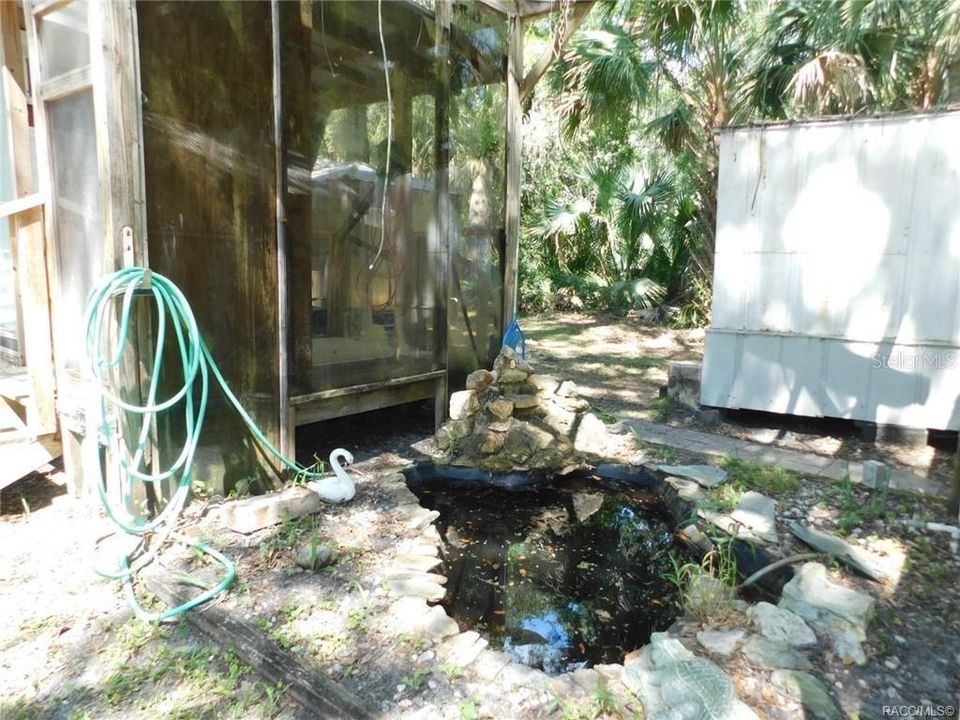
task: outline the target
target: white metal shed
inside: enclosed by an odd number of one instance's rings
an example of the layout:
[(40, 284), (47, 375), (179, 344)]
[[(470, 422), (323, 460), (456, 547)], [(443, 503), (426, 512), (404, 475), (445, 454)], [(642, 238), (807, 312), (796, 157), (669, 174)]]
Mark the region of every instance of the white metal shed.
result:
[(918, 428), (960, 430), (960, 112), (950, 112), (725, 129), (721, 135), (713, 312), (706, 338), (701, 397), (702, 405), (819, 417), (833, 417)]

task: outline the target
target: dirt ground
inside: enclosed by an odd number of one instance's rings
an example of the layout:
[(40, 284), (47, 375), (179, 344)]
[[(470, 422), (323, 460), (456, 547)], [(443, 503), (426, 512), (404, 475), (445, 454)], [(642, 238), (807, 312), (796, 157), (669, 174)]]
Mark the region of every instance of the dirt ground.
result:
[[(210, 541), (238, 563), (239, 580), (219, 606), (257, 625), (281, 646), (367, 700), (383, 718), (562, 718), (637, 717), (638, 704), (615, 705), (590, 696), (572, 705), (539, 691), (506, 692), (437, 661), (433, 648), (389, 621), (382, 579), (392, 553), (407, 530), (395, 510), (397, 501), (376, 484), (382, 473), (423, 457), (420, 444), (432, 431), (432, 408), (420, 405), (301, 430), (297, 441), (306, 461), (339, 446), (351, 448), (358, 461), (358, 493), (354, 502), (243, 537), (216, 524), (218, 498), (200, 499), (189, 507), (183, 530)], [(95, 505), (76, 501), (48, 478), (39, 475), (6, 489), (0, 499), (0, 605), (5, 611), (0, 630), (0, 718), (306, 718), (306, 714), (286, 696), (285, 688), (264, 682), (224, 644), (213, 643), (181, 623), (157, 628), (134, 619), (117, 585), (92, 574), (93, 542), (112, 531)], [(949, 521), (938, 502), (902, 496), (879, 508), (865, 490), (810, 480), (781, 487), (748, 472), (742, 483), (776, 495), (780, 522), (803, 516), (825, 530), (842, 530), (852, 542), (880, 550), (899, 566), (899, 580), (880, 586), (834, 568), (834, 576), (879, 598), (866, 647), (870, 662), (866, 667), (849, 667), (826, 655), (816, 668), (850, 718), (881, 718), (884, 704), (960, 704), (960, 559), (944, 534), (908, 527), (901, 521)], [(600, 414), (626, 414), (679, 424), (695, 422), (658, 399), (670, 359), (699, 359), (704, 333), (645, 327), (630, 321), (564, 316), (525, 320), (534, 366), (575, 381)], [(293, 561), (294, 551), (315, 539), (338, 550), (339, 561), (317, 573), (300, 570)], [(179, 552), (166, 561), (171, 568), (203, 575), (203, 563)], [(747, 699), (765, 689), (730, 667)], [(771, 441), (787, 444), (820, 436), (791, 429)], [(907, 454), (897, 462), (919, 470), (924, 460)], [(800, 548), (782, 532), (785, 554)], [(724, 433), (753, 433), (758, 429), (728, 426)], [(846, 452), (857, 443), (839, 439), (836, 452)], [(683, 455), (663, 450), (663, 460), (685, 460)], [(656, 460), (657, 448), (635, 448)]]
[(767, 413), (738, 411), (724, 414), (724, 421), (718, 425), (705, 425), (699, 422), (692, 411), (659, 396), (660, 387), (666, 385), (669, 361), (703, 361), (703, 329), (680, 330), (648, 325), (631, 319), (577, 314), (557, 314), (527, 318), (523, 323), (533, 361), (538, 366), (573, 379), (598, 411), (618, 416), (645, 419), (679, 427), (686, 427), (812, 454), (847, 460), (879, 459), (892, 466), (949, 484), (957, 439), (948, 435), (928, 443), (880, 443), (864, 441), (858, 428), (850, 421), (779, 416)]

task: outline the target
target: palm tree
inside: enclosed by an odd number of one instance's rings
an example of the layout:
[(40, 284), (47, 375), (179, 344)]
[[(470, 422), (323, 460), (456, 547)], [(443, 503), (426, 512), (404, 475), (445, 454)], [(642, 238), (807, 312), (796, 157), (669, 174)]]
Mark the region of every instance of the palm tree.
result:
[(695, 209), (686, 255), (703, 278), (712, 275), (715, 230), (718, 139), (714, 129), (751, 118), (749, 61), (751, 57), (751, 35), (743, 30), (755, 25), (756, 8), (739, 3), (702, 0), (623, 0), (603, 7), (598, 24), (575, 39), (565, 57), (563, 78), (566, 94), (563, 105), (569, 133), (577, 133), (585, 123), (608, 128), (628, 117), (646, 118), (643, 129), (673, 160), (674, 167), (688, 177)]

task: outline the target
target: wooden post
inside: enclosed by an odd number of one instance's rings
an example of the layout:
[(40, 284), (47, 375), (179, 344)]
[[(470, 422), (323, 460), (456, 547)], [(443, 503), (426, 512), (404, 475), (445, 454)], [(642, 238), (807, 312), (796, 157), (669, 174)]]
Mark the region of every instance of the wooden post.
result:
[(509, 16), (509, 47), (508, 51), (506, 141), (506, 194), (505, 211), (506, 249), (505, 256), (503, 322), (505, 327), (513, 320), (517, 312), (521, 173), (522, 113), (520, 91), (523, 69), (522, 47), (523, 39), (522, 18), (515, 12)]
[(18, 86), (25, 90), (27, 86), (24, 70), (24, 57), (20, 32), (21, 26), (21, 11), (16, 2), (10, 0), (0, 2), (0, 64), (7, 67)]
[(287, 272), (288, 317), (289, 329), (288, 358), (291, 395), (316, 390), (312, 385), (312, 274), (313, 212), (312, 173), (318, 141), (313, 135), (319, 131), (312, 127), (315, 98), (311, 46), (314, 20), (312, 1), (302, 0), (297, 4), (285, 3), (281, 5), (281, 24), (286, 45), (283, 69), (284, 140), (289, 173), (285, 195), (285, 221), (288, 259)]
[(283, 101), (281, 79), (281, 25), (279, 0), (271, 0), (272, 61), (275, 195), (277, 286), (277, 308), (278, 318), (277, 351), (279, 420), (278, 425), (279, 446), (280, 452), (288, 457), (295, 457), (295, 433), (290, 405), (289, 364), (288, 360), (289, 324), (287, 260), (288, 256), (284, 207), (286, 188), (284, 161)]
[[(436, 56), (438, 67), (438, 79), (435, 104), (436, 219), (437, 224), (436, 247), (436, 266), (437, 280), (435, 292), (434, 363), (436, 367), (446, 369), (448, 365), (448, 316), (449, 286), (451, 275), (451, 258), (449, 248), (449, 217), (450, 213), (449, 182), (450, 142), (449, 119), (450, 91), (450, 74), (447, 70), (449, 60), (452, 13), (452, 0), (436, 0)], [(447, 375), (442, 384), (438, 383), (435, 401), (435, 425), (438, 429), (447, 417)]]

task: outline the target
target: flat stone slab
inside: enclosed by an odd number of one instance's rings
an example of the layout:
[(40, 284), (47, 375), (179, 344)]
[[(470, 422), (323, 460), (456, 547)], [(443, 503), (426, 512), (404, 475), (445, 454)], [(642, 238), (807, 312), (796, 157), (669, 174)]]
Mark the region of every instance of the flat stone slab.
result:
[(658, 469), (665, 473), (694, 481), (704, 487), (714, 487), (726, 481), (728, 477), (728, 473), (721, 468), (711, 465), (659, 465)]
[(853, 568), (864, 575), (874, 580), (882, 582), (895, 579), (893, 575), (885, 569), (881, 558), (864, 549), (851, 544), (834, 535), (808, 527), (796, 522), (792, 522), (787, 525), (790, 532), (803, 542), (817, 550), (828, 554)]
[(754, 491), (748, 491), (743, 496), (737, 507), (731, 514), (731, 518), (736, 522), (750, 529), (752, 533), (764, 540), (774, 543), (778, 542), (779, 538), (776, 526), (776, 500)]
[(804, 707), (811, 715), (819, 720), (841, 720), (842, 716), (824, 684), (819, 680), (808, 673), (795, 670), (778, 670), (771, 675), (771, 683), (793, 698), (800, 701)]
[(424, 572), (428, 572), (442, 564), (443, 560), (438, 557), (432, 557), (424, 555), (415, 555), (405, 554), (396, 556), (393, 562), (399, 568)]
[(737, 629), (713, 631), (707, 630), (698, 632), (696, 636), (697, 642), (708, 651), (712, 654), (722, 657), (729, 657), (737, 648), (740, 642), (746, 634), (745, 629)]
[(482, 651), (475, 660), (472, 666), (473, 671), (483, 680), (487, 682), (493, 681), (505, 668), (511, 664), (510, 658), (504, 653), (499, 651), (491, 650), (487, 648)]
[(441, 585), (431, 580), (416, 578), (406, 579), (388, 580), (386, 583), (391, 595), (398, 597), (409, 596), (418, 597), (431, 602), (438, 602), (443, 599), (446, 593), (445, 588)]
[(767, 602), (760, 602), (749, 609), (748, 614), (755, 624), (760, 627), (763, 636), (771, 640), (785, 643), (791, 646), (799, 647), (815, 645), (817, 641), (815, 634), (802, 618), (789, 610), (775, 606)]
[(438, 657), (446, 663), (462, 668), (474, 662), (487, 647), (488, 641), (482, 638), (475, 631), (468, 631), (451, 637), (443, 642), (437, 649)]
[(675, 489), (680, 497), (691, 502), (695, 502), (706, 499), (706, 495), (700, 485), (700, 484), (694, 481), (674, 476), (667, 476), (664, 481)]
[(812, 667), (810, 661), (802, 654), (786, 643), (759, 636), (751, 636), (744, 645), (742, 650), (745, 657), (753, 664), (760, 667), (770, 669), (795, 669), (806, 670)]

